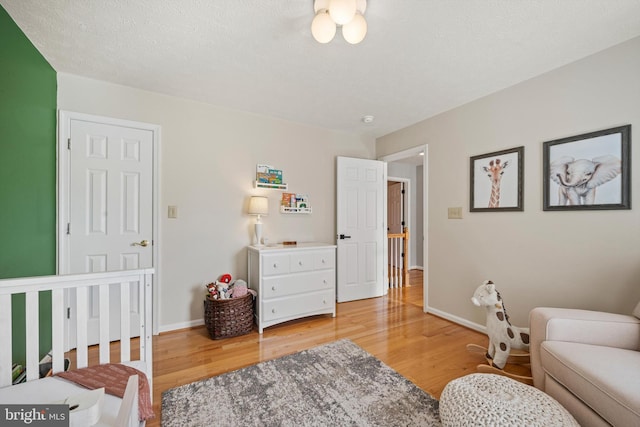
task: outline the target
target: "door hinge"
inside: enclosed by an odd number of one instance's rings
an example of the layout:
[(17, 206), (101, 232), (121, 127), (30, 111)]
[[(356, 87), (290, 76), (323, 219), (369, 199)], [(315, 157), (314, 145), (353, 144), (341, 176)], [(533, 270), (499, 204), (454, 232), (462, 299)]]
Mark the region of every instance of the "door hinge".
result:
[(67, 319), (70, 319), (71, 313), (71, 307), (67, 307)]
[(69, 235), (70, 235), (70, 223), (67, 223), (67, 227), (66, 234)]
[(401, 224), (403, 227), (405, 225), (405, 221), (402, 221)]
[(403, 189), (401, 190), (401, 194), (405, 195), (403, 194), (405, 194), (405, 190)]
[(71, 138), (68, 138), (67, 142), (67, 146), (68, 150), (71, 150)]

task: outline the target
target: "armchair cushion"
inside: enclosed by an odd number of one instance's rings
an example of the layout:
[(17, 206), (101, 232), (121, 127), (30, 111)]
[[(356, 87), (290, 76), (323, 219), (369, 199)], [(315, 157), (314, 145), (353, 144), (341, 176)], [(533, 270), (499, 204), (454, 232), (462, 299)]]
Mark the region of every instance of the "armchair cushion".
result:
[(607, 421), (614, 425), (634, 425), (640, 417), (640, 368), (640, 352), (632, 350), (571, 342), (553, 341), (544, 341), (541, 346), (541, 360), (545, 373), (552, 377), (575, 395)]
[(573, 309), (551, 308), (539, 307), (533, 309), (530, 314), (530, 341), (531, 365), (534, 384), (538, 389), (545, 390), (544, 375), (540, 359), (541, 344), (545, 341), (560, 341), (596, 345), (633, 350), (640, 350), (640, 320), (632, 316), (601, 312)]

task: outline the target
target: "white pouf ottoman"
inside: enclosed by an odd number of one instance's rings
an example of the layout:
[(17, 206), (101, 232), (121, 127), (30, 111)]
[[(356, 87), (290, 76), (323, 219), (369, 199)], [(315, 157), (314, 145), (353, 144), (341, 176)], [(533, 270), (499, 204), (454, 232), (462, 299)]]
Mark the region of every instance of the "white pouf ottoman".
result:
[(492, 374), (471, 374), (452, 381), (445, 386), (440, 399), (440, 415), (443, 426), (457, 427), (462, 426), (538, 426), (542, 427), (555, 426), (579, 426), (571, 414), (554, 399), (540, 390), (503, 376)]

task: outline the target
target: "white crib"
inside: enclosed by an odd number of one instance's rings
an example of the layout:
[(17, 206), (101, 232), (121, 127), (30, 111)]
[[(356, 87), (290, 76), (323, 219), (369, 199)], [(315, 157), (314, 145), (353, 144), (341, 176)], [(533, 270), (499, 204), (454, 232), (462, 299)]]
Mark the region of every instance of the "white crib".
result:
[[(86, 301), (91, 291), (98, 299), (99, 308), (97, 312), (99, 327), (99, 364), (110, 363), (110, 337), (114, 336), (110, 328), (110, 289), (118, 288), (120, 296), (118, 303), (120, 307), (120, 331), (116, 331), (116, 335), (120, 337), (120, 363), (129, 364), (146, 373), (151, 388), (152, 386), (152, 284), (153, 269), (138, 269), (125, 271), (56, 276), (48, 276), (0, 280), (0, 404), (9, 389), (24, 386), (24, 384), (13, 386), (7, 389), (1, 389), (12, 385), (12, 300), (13, 294), (25, 294), (26, 325), (25, 330), (27, 383), (39, 379), (39, 365), (40, 359), (39, 336), (42, 332), (39, 328), (39, 293), (51, 291), (51, 313), (52, 370), (54, 374), (64, 370), (65, 317), (67, 317), (67, 308), (65, 302), (65, 291), (75, 291), (76, 301)], [(77, 312), (74, 320), (76, 333), (76, 368), (89, 367), (88, 309), (86, 304), (77, 304)], [(131, 353), (130, 288), (138, 283), (137, 311), (140, 317), (139, 343), (140, 349), (138, 361), (132, 360)]]

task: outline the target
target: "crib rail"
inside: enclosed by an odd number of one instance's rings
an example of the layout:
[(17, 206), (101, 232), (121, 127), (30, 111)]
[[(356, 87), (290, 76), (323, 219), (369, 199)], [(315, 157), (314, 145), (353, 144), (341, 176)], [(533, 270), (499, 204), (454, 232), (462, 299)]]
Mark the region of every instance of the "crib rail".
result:
[[(27, 382), (39, 378), (39, 337), (41, 332), (39, 328), (40, 309), (39, 304), (39, 293), (51, 291), (51, 312), (52, 372), (56, 373), (64, 370), (64, 334), (66, 310), (64, 299), (65, 291), (76, 289), (77, 301), (87, 301), (86, 297), (91, 287), (99, 294), (99, 363), (109, 363), (110, 355), (109, 312), (110, 296), (109, 288), (115, 286), (120, 287), (120, 301), (116, 301), (120, 306), (120, 362), (131, 361), (131, 345), (129, 288), (133, 284), (138, 283), (139, 294), (140, 332), (140, 351), (139, 360), (145, 361), (148, 379), (152, 379), (152, 284), (153, 268), (112, 272), (21, 278), (0, 280), (0, 347), (0, 387), (11, 385), (12, 349), (12, 295), (25, 294), (25, 329)], [(87, 308), (85, 304), (79, 303), (76, 318), (76, 360), (77, 368), (88, 367)]]

